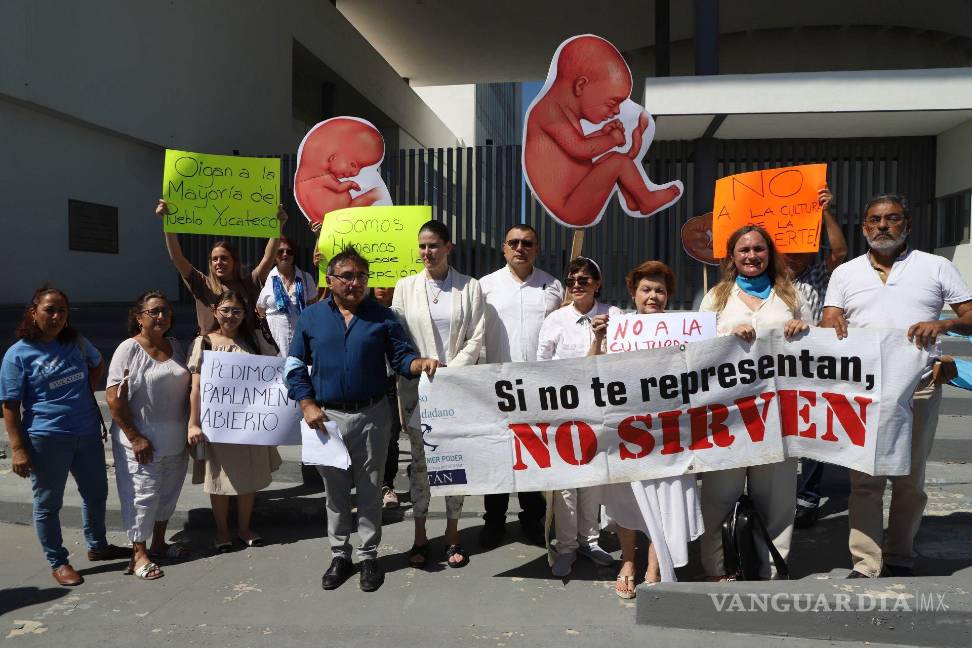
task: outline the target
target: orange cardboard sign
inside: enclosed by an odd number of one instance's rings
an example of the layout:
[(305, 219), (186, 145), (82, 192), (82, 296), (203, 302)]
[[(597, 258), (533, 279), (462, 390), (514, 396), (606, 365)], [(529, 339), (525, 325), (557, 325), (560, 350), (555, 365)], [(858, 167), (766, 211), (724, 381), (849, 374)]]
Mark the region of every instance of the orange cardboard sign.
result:
[(716, 184), (713, 212), (713, 250), (715, 258), (723, 258), (727, 255), (726, 245), (728, 238), (739, 228), (749, 224), (757, 225), (767, 230), (778, 250), (785, 253), (815, 252), (819, 249), (822, 212), (818, 199), (818, 190), (826, 185), (826, 164), (811, 164), (742, 173), (719, 179)]

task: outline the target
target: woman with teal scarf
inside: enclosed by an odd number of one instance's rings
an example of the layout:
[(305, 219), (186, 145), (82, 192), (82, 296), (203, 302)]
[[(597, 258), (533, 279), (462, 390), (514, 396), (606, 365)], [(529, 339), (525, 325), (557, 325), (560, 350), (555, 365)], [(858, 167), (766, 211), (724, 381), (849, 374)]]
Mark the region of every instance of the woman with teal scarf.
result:
[(256, 309), (259, 315), (266, 318), (271, 333), (282, 357), (286, 357), (296, 321), (303, 309), (317, 298), (316, 283), (313, 276), (297, 267), (295, 261), (296, 249), (291, 240), (281, 235), (275, 265), (271, 271), (257, 299)]
[[(722, 277), (719, 283), (707, 293), (699, 309), (716, 313), (718, 335), (735, 335), (746, 343), (752, 342), (761, 330), (782, 329), (787, 340), (810, 329), (803, 318), (809, 316), (800, 294), (791, 282), (784, 259), (777, 251), (769, 234), (760, 227), (748, 225), (733, 233), (727, 241), (728, 254), (721, 262)], [(701, 543), (702, 563), (709, 580), (726, 580), (722, 551), (720, 526), (745, 489), (763, 520), (776, 548), (785, 560), (789, 550), (796, 504), (796, 459), (789, 459), (784, 462), (704, 473), (702, 480), (702, 512), (705, 529)], [(773, 575), (767, 549), (760, 548), (763, 560), (761, 576), (765, 578)]]

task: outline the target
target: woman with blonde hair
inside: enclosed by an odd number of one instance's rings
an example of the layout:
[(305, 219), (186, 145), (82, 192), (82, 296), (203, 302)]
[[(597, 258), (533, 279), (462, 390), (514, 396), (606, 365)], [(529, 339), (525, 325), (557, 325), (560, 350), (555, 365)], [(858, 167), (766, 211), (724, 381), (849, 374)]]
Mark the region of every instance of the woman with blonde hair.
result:
[[(748, 224), (732, 234), (727, 241), (728, 255), (721, 261), (722, 279), (703, 298), (700, 311), (716, 312), (718, 335), (732, 335), (747, 343), (753, 342), (759, 332), (780, 328), (787, 339), (807, 331), (810, 327), (803, 319), (809, 316), (802, 297), (792, 284), (785, 261), (776, 249), (770, 236), (763, 228)], [(705, 531), (702, 537), (702, 563), (709, 580), (726, 580), (721, 542), (720, 526), (745, 490), (753, 502), (776, 548), (785, 561), (789, 552), (796, 502), (796, 459), (776, 463), (708, 472), (702, 477), (702, 509)], [(762, 559), (761, 576), (765, 578), (774, 574), (767, 547), (759, 547)]]

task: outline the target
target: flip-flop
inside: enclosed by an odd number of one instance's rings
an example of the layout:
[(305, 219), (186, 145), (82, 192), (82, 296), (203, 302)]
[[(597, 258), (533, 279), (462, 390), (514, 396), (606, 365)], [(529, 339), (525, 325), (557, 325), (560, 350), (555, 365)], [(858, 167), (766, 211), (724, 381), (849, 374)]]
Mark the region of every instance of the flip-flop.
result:
[[(409, 564), (414, 567), (422, 567), (427, 565), (429, 561), (429, 553), (430, 543), (428, 542), (420, 546), (415, 544), (410, 548), (407, 554)], [(423, 561), (417, 562), (412, 559), (416, 557), (421, 557)]]
[[(134, 575), (143, 580), (155, 580), (164, 576), (164, 572), (159, 567), (156, 563), (150, 561), (137, 568), (134, 568), (134, 557), (133, 557), (124, 572), (124, 575)], [(159, 571), (157, 575), (152, 576), (151, 573), (156, 570)]]
[(233, 551), (233, 547), (232, 542), (224, 542), (222, 543), (214, 543), (214, 548), (217, 553), (224, 554), (229, 553)]
[(635, 580), (634, 576), (621, 575), (619, 574), (616, 579), (615, 590), (617, 596), (623, 599), (632, 599), (636, 598)]
[[(150, 561), (135, 569), (132, 573), (138, 578), (144, 580), (155, 580), (164, 576), (164, 573), (156, 563)], [(152, 575), (153, 571), (157, 574)]]
[[(458, 544), (453, 544), (448, 547), (446, 551), (446, 560), (449, 567), (454, 568), (460, 568), (465, 566), (469, 561), (468, 555), (463, 547)], [(460, 562), (453, 562), (448, 559), (458, 554), (461, 558)]]

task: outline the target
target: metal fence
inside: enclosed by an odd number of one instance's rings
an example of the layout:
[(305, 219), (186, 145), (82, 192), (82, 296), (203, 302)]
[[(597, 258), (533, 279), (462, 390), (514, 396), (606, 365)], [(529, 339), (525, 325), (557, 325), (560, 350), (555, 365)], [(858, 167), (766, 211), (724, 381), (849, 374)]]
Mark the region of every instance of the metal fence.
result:
[[(473, 148), (419, 149), (392, 151), (382, 164), (382, 175), (396, 205), (431, 205), (434, 218), (449, 225), (456, 245), (451, 262), (460, 271), (478, 278), (504, 265), (500, 248), (506, 231), (513, 223), (527, 222), (538, 230), (541, 245), (538, 266), (560, 277), (569, 259), (572, 231), (555, 223), (526, 189), (522, 177), (521, 146), (482, 146)], [(909, 196), (913, 217), (912, 244), (921, 249), (932, 250), (936, 231), (933, 220), (935, 161), (934, 137), (850, 139), (717, 140), (718, 175), (813, 162), (828, 163), (828, 181), (836, 199), (835, 213), (845, 232), (853, 257), (866, 249), (859, 228), (862, 205), (873, 194), (893, 192)], [(599, 225), (586, 230), (583, 253), (599, 262), (604, 276), (603, 301), (625, 305), (629, 300), (622, 277), (643, 260), (656, 259), (669, 263), (679, 280), (671, 308), (689, 308), (702, 287), (704, 267), (682, 252), (680, 228), (696, 211), (693, 203), (693, 141), (658, 141), (653, 143), (645, 160), (649, 177), (657, 183), (680, 178), (685, 186), (685, 196), (671, 208), (647, 219), (630, 218), (613, 199)], [(314, 238), (294, 202), (292, 187), (296, 155), (283, 155), (282, 160), (282, 194), (285, 207), (292, 217), (283, 231), (299, 248), (298, 265), (309, 268)], [(186, 256), (199, 268), (206, 267), (208, 251), (218, 237), (180, 235)], [(260, 259), (266, 242), (259, 239), (231, 238), (248, 264)], [(716, 278), (710, 269), (709, 284)]]

